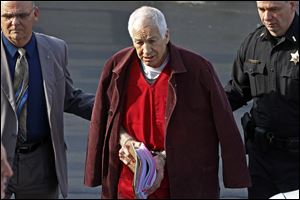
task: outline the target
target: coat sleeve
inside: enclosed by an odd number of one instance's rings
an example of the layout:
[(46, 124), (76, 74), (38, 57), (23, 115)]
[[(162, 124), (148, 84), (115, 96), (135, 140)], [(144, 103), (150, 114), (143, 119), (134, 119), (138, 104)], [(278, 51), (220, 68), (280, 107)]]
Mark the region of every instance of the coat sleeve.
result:
[(102, 157), (104, 141), (106, 131), (107, 117), (107, 113), (110, 106), (106, 91), (110, 81), (111, 77), (111, 71), (112, 61), (108, 61), (105, 65), (99, 81), (98, 87), (96, 92), (95, 101), (92, 113), (89, 130), (87, 151), (86, 156), (84, 183), (86, 186), (90, 186), (92, 187), (96, 186), (101, 185), (102, 169)]
[(228, 98), (230, 104), (233, 111), (237, 110), (238, 109), (244, 105), (247, 105), (247, 102), (251, 100), (252, 98), (250, 85), (248, 76), (245, 72), (244, 65), (245, 61), (245, 57), (246, 47), (248, 46), (249, 40), (250, 39), (246, 39), (238, 50), (236, 58), (233, 64), (231, 79), (224, 88)]
[(221, 154), (223, 166), (223, 179), (225, 187), (232, 188), (238, 188), (247, 187), (251, 184), (249, 172), (247, 166), (245, 148), (240, 134), (237, 126), (234, 119), (232, 111), (224, 90), (212, 66), (208, 73), (207, 81), (210, 92), (210, 98), (214, 121), (217, 133), (221, 148)]
[(83, 92), (82, 90), (74, 87), (72, 78), (71, 77), (67, 67), (68, 63), (68, 54), (67, 45), (63, 42), (63, 47), (60, 49), (64, 49), (64, 57), (62, 65), (64, 69), (65, 81), (65, 91), (64, 110), (65, 112), (74, 114), (88, 120), (90, 120), (94, 102), (94, 95)]

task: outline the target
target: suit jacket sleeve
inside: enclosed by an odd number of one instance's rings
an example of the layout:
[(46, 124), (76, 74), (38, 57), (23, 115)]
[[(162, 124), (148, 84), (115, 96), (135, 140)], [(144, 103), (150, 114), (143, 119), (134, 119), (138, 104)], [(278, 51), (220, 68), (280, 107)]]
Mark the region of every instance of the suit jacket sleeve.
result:
[(94, 95), (92, 94), (85, 93), (81, 90), (76, 88), (74, 88), (72, 79), (71, 78), (70, 74), (66, 66), (67, 66), (68, 62), (67, 50), (67, 46), (68, 45), (64, 44), (64, 50), (65, 54), (64, 67), (65, 78), (66, 82), (65, 87), (65, 94), (64, 111), (70, 113), (74, 114), (90, 121), (94, 102)]

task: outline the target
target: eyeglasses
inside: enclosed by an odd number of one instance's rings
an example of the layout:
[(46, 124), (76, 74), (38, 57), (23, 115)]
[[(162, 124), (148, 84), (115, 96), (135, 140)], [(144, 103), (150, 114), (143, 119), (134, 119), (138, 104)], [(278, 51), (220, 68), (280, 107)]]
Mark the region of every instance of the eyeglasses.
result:
[(17, 18), (20, 20), (24, 20), (30, 16), (33, 11), (34, 11), (35, 7), (33, 7), (30, 12), (18, 13), (11, 14), (7, 13), (0, 16), (3, 18), (7, 21), (12, 21), (12, 19)]

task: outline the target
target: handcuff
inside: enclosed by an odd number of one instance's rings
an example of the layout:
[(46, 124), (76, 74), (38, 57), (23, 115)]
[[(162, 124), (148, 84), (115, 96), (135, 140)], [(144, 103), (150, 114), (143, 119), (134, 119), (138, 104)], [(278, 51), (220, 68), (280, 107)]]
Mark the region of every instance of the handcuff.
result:
[(162, 151), (151, 151), (152, 155), (154, 156), (158, 155), (161, 156), (165, 161), (166, 159), (166, 151), (164, 150)]

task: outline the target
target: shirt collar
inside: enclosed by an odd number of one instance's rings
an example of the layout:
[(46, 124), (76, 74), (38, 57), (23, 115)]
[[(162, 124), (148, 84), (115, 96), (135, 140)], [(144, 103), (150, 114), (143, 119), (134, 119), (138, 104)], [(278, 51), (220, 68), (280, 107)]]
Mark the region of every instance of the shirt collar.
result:
[[(293, 42), (298, 42), (299, 40), (299, 16), (296, 12), (294, 18), (289, 28), (283, 37), (284, 38), (289, 40)], [(268, 40), (270, 40), (272, 37), (270, 33), (269, 32), (265, 26), (264, 28), (261, 35), (260, 35), (263, 39)]]
[(298, 42), (299, 40), (299, 16), (296, 12), (295, 15), (295, 16), (291, 25), (288, 30), (286, 34), (286, 38), (294, 42)]
[[(36, 38), (34, 33), (33, 33), (31, 38), (27, 44), (23, 47), (26, 51), (26, 55), (30, 57), (32, 57), (34, 52), (34, 50), (36, 46)], [(13, 59), (16, 55), (18, 48), (13, 45), (2, 33), (2, 37), (4, 46), (6, 47), (8, 52)]]

